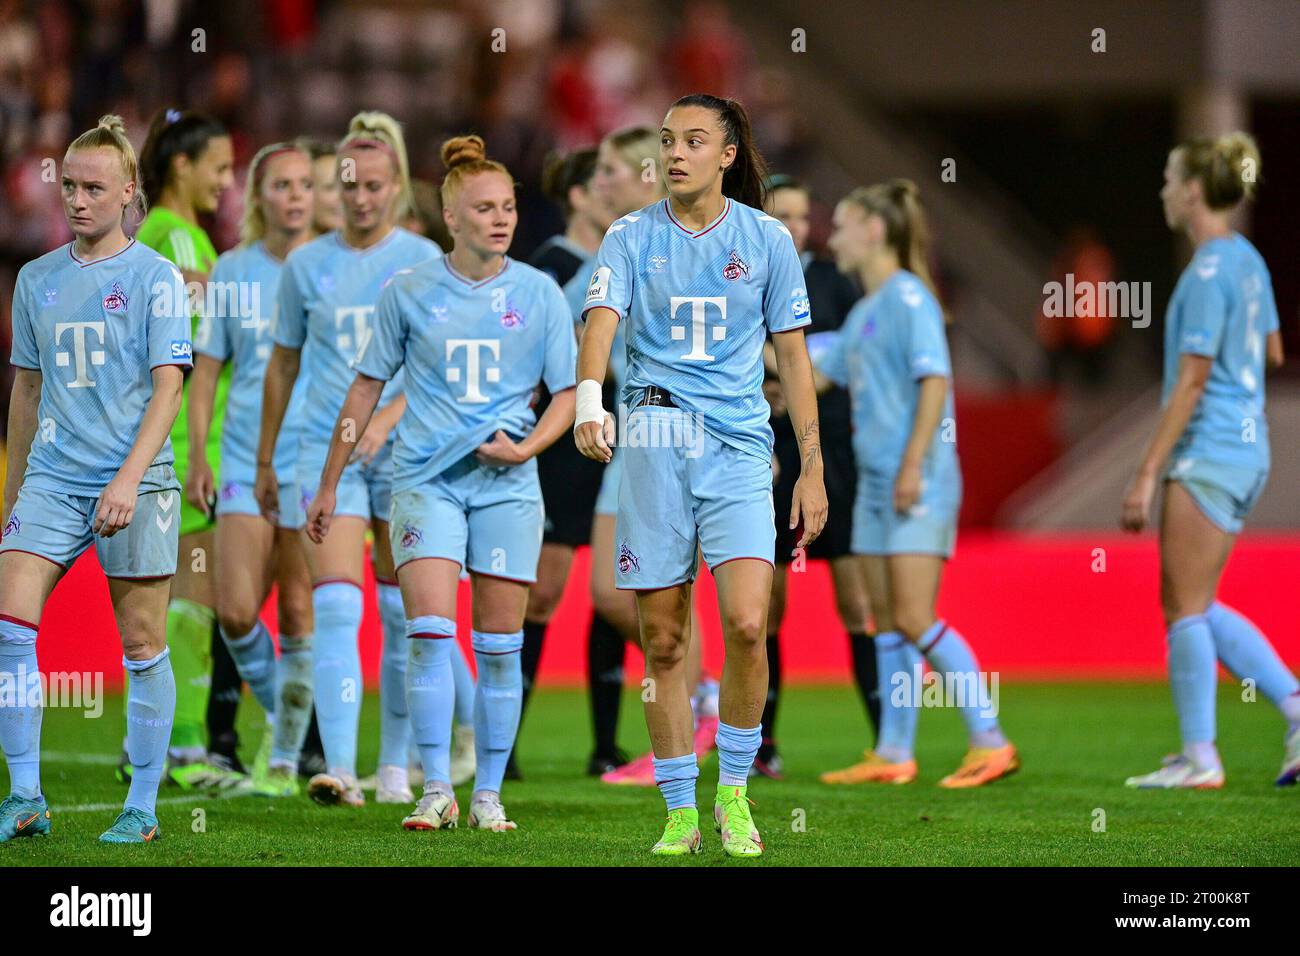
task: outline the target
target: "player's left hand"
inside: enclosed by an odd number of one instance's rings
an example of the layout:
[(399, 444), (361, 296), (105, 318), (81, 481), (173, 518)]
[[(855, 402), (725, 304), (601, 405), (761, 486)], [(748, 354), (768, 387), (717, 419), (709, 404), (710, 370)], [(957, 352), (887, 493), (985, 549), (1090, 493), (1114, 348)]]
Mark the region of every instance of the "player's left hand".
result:
[(1132, 480), (1126, 492), (1122, 507), (1121, 526), (1124, 530), (1136, 533), (1141, 532), (1148, 524), (1150, 511), (1156, 488), (1155, 476), (1138, 473)]
[(349, 457), (349, 463), (360, 461), (369, 464), (383, 448), (387, 441), (391, 429), (377, 422), (373, 417)]
[(309, 538), (316, 544), (322, 544), (328, 532), (336, 506), (336, 498), (335, 491), (331, 488), (322, 487), (318, 489), (307, 510), (305, 528)]
[(922, 480), (920, 465), (904, 462), (901, 466), (895, 480), (894, 491), (894, 510), (899, 513), (907, 513), (916, 504), (920, 497)]
[(476, 449), (476, 456), (482, 464), (495, 467), (507, 467), (520, 464), (527, 460), (529, 456), (522, 450), (520, 445), (516, 443), (502, 431), (498, 430), (490, 441), (482, 444)]
[(828, 511), (828, 502), (821, 473), (818, 471), (813, 473), (804, 472), (797, 481), (793, 491), (790, 518), (790, 529), (796, 529), (802, 522), (803, 532), (795, 546), (796, 550), (807, 546), (819, 536), (826, 523)]
[(118, 473), (99, 495), (95, 516), (92, 525), (92, 532), (103, 537), (110, 537), (130, 524), (133, 517), (138, 495), (138, 482), (125, 477)]

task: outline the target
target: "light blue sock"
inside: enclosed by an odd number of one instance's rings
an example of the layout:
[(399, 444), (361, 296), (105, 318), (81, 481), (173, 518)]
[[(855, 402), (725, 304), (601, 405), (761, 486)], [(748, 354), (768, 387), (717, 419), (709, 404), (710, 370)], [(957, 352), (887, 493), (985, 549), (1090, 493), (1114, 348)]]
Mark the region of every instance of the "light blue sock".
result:
[(377, 588), (379, 609), (383, 635), (380, 678), (381, 730), (379, 765), (405, 766), (411, 734), (411, 723), (406, 698), (406, 673), (409, 654), (406, 619), (400, 589), (394, 584), (378, 583)]
[(165, 646), (160, 654), (148, 660), (140, 661), (124, 660), (123, 665), (130, 677), (127, 706), (127, 753), (133, 770), (124, 808), (139, 809), (151, 815), (155, 814), (157, 794), (163, 771), (170, 738), (176, 702), (176, 687), (168, 650)]
[(453, 668), (455, 687), (455, 719), (458, 724), (466, 726), (472, 725), (474, 718), (474, 704), (476, 692), (476, 685), (465, 656), (459, 642), (454, 642), (451, 660)]
[(523, 642), (523, 629), (507, 634), (472, 631), (472, 646), (475, 653), (478, 675), (474, 712), (475, 744), (477, 762), (474, 792), (488, 791), (499, 793), (507, 761), (513, 748), (521, 714), (522, 680), (520, 653)]
[(996, 715), (996, 703), (991, 697), (988, 679), (981, 673), (973, 651), (963, 637), (945, 621), (939, 619), (917, 640), (917, 647), (944, 681), (945, 697), (951, 693), (967, 728), (971, 746), (989, 748), (1005, 746), (1007, 742), (999, 727)]
[(914, 705), (913, 685), (919, 685), (923, 675), (923, 658), (915, 646), (895, 630), (877, 634), (874, 644), (878, 671), (878, 692), (881, 710), (880, 723), (875, 752), (885, 759), (894, 762), (904, 762), (912, 759), (920, 708)]
[(696, 781), (699, 774), (698, 763), (695, 753), (691, 752), (685, 755), (671, 758), (653, 758), (654, 773), (655, 781), (663, 796), (668, 810), (696, 807)]
[(451, 658), (456, 641), (454, 620), (436, 616), (423, 616), (407, 620), (409, 659), (406, 675), (407, 685), (407, 701), (413, 737), (418, 747), (426, 783), (439, 782), (450, 788), (450, 755), (454, 686)]
[(740, 787), (747, 785), (748, 777), (761, 742), (762, 732), (761, 725), (750, 728), (738, 728), (720, 721), (716, 733), (716, 746), (719, 757), (719, 786)]
[(315, 621), (314, 692), (318, 727), (328, 767), (331, 772), (339, 770), (355, 776), (358, 727), (363, 693), (358, 638), (363, 606), (361, 588), (350, 582), (331, 581), (316, 585), (313, 591), (313, 608)]
[(1209, 743), (1215, 741), (1215, 723), (1217, 664), (1213, 636), (1205, 615), (1193, 615), (1176, 620), (1168, 629), (1167, 636), (1169, 647), (1169, 672), (1172, 695), (1179, 720), (1181, 736), (1185, 746)]
[(268, 715), (274, 716), (276, 704), (275, 687), (276, 657), (275, 648), (269, 632), (259, 619), (251, 631), (241, 636), (230, 635), (223, 627), (219, 627), (220, 633), (241, 677), (248, 685), (255, 698)]
[(1251, 679), (1262, 693), (1282, 711), (1288, 722), (1294, 724), (1300, 721), (1300, 683), (1279, 657), (1271, 644), (1252, 622), (1234, 609), (1215, 601), (1204, 615), (1210, 628), (1217, 656), (1230, 671), (1240, 679)]
[(296, 770), (299, 756), (309, 727), (314, 685), (313, 664), (313, 635), (293, 636), (280, 634), (280, 654), (277, 659), (275, 680), (276, 716), (270, 765), (288, 767)]
[(0, 683), (13, 691), (0, 692), (0, 746), (3, 750), (11, 780), (11, 792), (15, 795), (34, 800), (41, 796), (39, 757), (43, 702), (36, 652), (36, 626), (8, 617), (0, 617)]

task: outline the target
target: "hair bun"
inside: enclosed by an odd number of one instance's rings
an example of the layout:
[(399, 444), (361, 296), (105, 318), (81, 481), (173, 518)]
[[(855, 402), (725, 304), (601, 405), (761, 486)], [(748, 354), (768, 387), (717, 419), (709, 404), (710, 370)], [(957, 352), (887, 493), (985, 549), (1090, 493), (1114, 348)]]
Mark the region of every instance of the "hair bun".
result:
[(480, 162), (486, 159), (485, 141), (481, 137), (475, 134), (453, 137), (444, 142), (441, 151), (441, 155), (444, 166), (449, 170), (459, 165), (476, 162)]
[(116, 133), (125, 134), (125, 125), (121, 116), (114, 114), (105, 114), (98, 119), (97, 128), (101, 128)]

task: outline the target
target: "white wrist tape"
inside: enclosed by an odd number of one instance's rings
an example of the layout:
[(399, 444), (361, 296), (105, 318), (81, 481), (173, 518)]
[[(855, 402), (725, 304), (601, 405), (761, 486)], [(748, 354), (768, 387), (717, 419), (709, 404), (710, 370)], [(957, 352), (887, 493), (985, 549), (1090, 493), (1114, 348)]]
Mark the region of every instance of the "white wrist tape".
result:
[(602, 402), (602, 385), (594, 379), (587, 379), (578, 383), (576, 395), (575, 427), (588, 422), (604, 423), (606, 414)]

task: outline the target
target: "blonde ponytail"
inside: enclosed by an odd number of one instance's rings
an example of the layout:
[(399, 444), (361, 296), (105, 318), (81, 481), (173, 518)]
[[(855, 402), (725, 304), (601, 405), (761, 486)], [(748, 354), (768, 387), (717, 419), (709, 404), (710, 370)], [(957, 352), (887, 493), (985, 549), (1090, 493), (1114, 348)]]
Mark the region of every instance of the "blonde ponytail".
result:
[(400, 188), (397, 208), (394, 212), (395, 219), (400, 221), (408, 215), (413, 206), (410, 174), (406, 148), (401, 126), (391, 115), (377, 111), (364, 111), (354, 115), (349, 124), (348, 131), (339, 143), (338, 150), (340, 155), (348, 149), (365, 148), (377, 148), (388, 153), (400, 180)]
[(884, 183), (858, 188), (845, 197), (845, 201), (855, 203), (869, 215), (878, 215), (884, 221), (886, 232), (886, 243), (897, 255), (901, 267), (917, 276), (938, 300), (938, 292), (929, 269), (929, 228), (919, 197), (919, 190), (913, 181), (897, 178)]
[(1187, 141), (1175, 148), (1181, 157), (1185, 181), (1195, 179), (1201, 183), (1205, 205), (1212, 210), (1230, 209), (1242, 201), (1254, 198), (1260, 173), (1260, 155), (1253, 137), (1244, 132), (1237, 131), (1217, 138), (1200, 138)]

